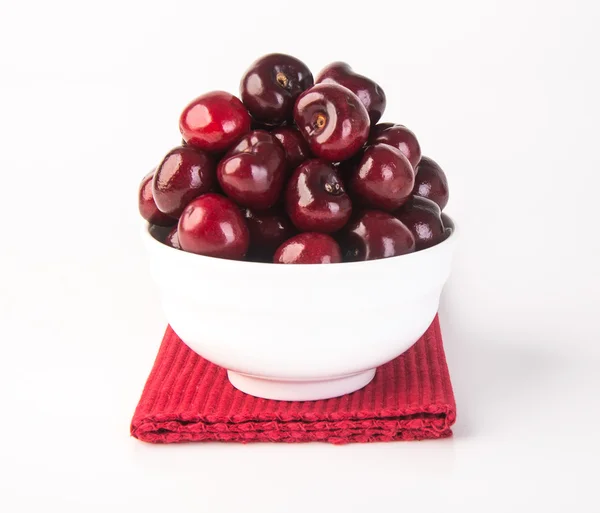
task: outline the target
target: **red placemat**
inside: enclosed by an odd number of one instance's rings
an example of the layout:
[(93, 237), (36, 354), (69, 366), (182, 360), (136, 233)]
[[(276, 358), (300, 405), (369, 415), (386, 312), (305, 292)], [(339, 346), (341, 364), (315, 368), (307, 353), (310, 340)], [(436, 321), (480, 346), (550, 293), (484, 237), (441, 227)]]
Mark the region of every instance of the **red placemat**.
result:
[(407, 352), (378, 369), (373, 381), (361, 390), (334, 399), (300, 402), (276, 401), (257, 398), (240, 392), (229, 383), (225, 369), (209, 362), (192, 351), (168, 328), (131, 423), (131, 434), (141, 440), (153, 443), (166, 443), (196, 441), (263, 442), (301, 442), (318, 441), (335, 443), (430, 439), (450, 436), (456, 413), (455, 403), (443, 348), (439, 322), (437, 317), (422, 338)]

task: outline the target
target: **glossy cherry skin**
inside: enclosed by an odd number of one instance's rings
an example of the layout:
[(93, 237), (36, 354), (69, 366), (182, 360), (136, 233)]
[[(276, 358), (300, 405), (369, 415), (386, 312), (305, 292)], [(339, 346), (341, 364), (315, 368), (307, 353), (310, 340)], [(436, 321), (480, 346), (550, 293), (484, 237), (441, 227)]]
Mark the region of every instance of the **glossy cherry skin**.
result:
[(162, 226), (171, 226), (177, 222), (177, 219), (167, 215), (160, 211), (157, 206), (153, 197), (152, 190), (152, 182), (155, 172), (154, 170), (144, 177), (139, 187), (138, 194), (138, 203), (139, 211), (142, 217), (151, 224)]
[(317, 159), (311, 159), (300, 165), (294, 172), (288, 182), (285, 194), (285, 208), (293, 224), (301, 231), (311, 231), (323, 233), (332, 233), (342, 228), (348, 220), (352, 211), (352, 205), (350, 199), (346, 193), (341, 178), (335, 169), (327, 162)]
[(153, 194), (158, 208), (163, 212), (174, 217), (178, 217), (189, 202), (200, 195), (210, 191), (215, 183), (215, 164), (213, 158), (205, 152), (190, 146), (178, 146), (169, 151), (158, 166), (153, 179)]
[(245, 107), (238, 98), (224, 91), (215, 91), (203, 95), (192, 101), (182, 112), (179, 123), (181, 135), (188, 144), (204, 150), (214, 152), (225, 151), (238, 139), (250, 130), (251, 124), (251, 118)]
[(369, 138), (369, 144), (377, 144), (381, 143), (393, 146), (401, 151), (408, 159), (414, 170), (421, 159), (421, 150), (420, 145), (414, 133), (402, 125), (395, 125), (388, 123), (383, 123), (375, 126), (371, 131)]
[(218, 181), (224, 193), (240, 205), (257, 209), (266, 209), (272, 206), (278, 199), (285, 181), (287, 165), (285, 151), (277, 139), (266, 131), (256, 130), (245, 135), (225, 156), (219, 164), (217, 171)]
[(412, 196), (409, 200), (392, 214), (409, 228), (415, 239), (416, 245), (416, 250), (424, 249), (435, 245), (444, 240), (446, 236), (441, 217), (441, 211), (438, 205), (434, 202), (428, 199), (417, 196)]
[(376, 124), (382, 116), (386, 106), (386, 97), (382, 88), (372, 80), (359, 74), (356, 74), (348, 64), (343, 62), (334, 62), (325, 67), (319, 74), (316, 79), (315, 83), (336, 83), (349, 89), (356, 94), (367, 110), (372, 125)]
[(262, 211), (256, 212), (249, 209), (244, 209), (244, 217), (250, 233), (250, 247), (248, 253), (248, 259), (258, 261), (271, 262), (275, 251), (282, 243), (296, 234), (296, 230), (286, 214), (278, 209), (273, 208), (266, 211)]
[(176, 225), (168, 234), (166, 238), (165, 239), (165, 244), (176, 249), (181, 249), (181, 246), (179, 241), (178, 232), (178, 228)]
[(213, 193), (209, 193), (193, 200), (184, 210), (179, 220), (178, 227), (179, 242), (184, 251), (215, 257), (227, 259), (242, 259), (248, 250), (249, 242), (249, 232), (238, 206), (226, 197)]
[(285, 264), (320, 264), (339, 263), (342, 261), (340, 248), (338, 244), (331, 236), (320, 233), (309, 232), (300, 234), (284, 242), (276, 251), (273, 260), (274, 263)]
[(308, 143), (311, 151), (316, 156), (334, 162), (348, 159), (362, 147), (368, 138), (369, 130), (369, 119), (367, 111), (357, 96), (345, 87), (332, 83), (325, 83), (315, 85), (300, 95), (294, 109), (294, 119), (300, 131)]
[(292, 171), (305, 161), (311, 157), (310, 148), (296, 127), (288, 126), (279, 127), (271, 131), (271, 133), (280, 143), (283, 147), (285, 151), (289, 170)]
[(423, 156), (416, 170), (415, 184), (413, 190), (413, 194), (427, 198), (437, 203), (442, 211), (447, 204), (449, 199), (449, 193), (448, 182), (445, 173), (435, 161), (427, 157)]
[(291, 121), (295, 102), (298, 96), (305, 90), (313, 85), (313, 77), (307, 66), (299, 60), (289, 55), (274, 53), (262, 57), (253, 63), (245, 73), (240, 84), (240, 95), (243, 102), (254, 119), (267, 125), (279, 125), (287, 121)]
[(349, 181), (349, 187), (353, 199), (357, 199), (361, 205), (392, 212), (406, 202), (414, 186), (414, 171), (409, 161), (398, 149), (386, 144), (378, 144), (366, 148)]
[(415, 251), (415, 240), (410, 230), (401, 222), (390, 214), (380, 211), (368, 210), (362, 212), (345, 227), (338, 237), (345, 261), (360, 261), (381, 259), (410, 253)]

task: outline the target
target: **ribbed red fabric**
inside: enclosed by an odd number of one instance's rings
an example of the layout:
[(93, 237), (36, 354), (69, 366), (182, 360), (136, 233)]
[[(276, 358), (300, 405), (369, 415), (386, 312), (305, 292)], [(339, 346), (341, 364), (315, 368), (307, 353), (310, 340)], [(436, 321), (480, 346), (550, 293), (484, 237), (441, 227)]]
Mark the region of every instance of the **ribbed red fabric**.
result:
[(264, 442), (302, 442), (317, 441), (335, 443), (430, 439), (449, 436), (457, 414), (437, 316), (422, 338), (404, 354), (378, 369), (373, 381), (363, 389), (341, 397), (320, 401), (291, 402), (260, 399), (240, 392), (229, 383), (224, 369), (203, 359), (186, 346), (168, 326), (157, 357), (132, 420), (131, 434), (141, 440), (153, 443), (165, 443), (195, 441)]

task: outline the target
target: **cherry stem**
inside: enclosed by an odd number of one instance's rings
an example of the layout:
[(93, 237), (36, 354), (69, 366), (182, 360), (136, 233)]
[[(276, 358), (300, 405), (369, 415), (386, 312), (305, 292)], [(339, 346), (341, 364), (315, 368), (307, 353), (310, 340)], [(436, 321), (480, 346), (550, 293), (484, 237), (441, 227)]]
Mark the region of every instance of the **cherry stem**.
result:
[(323, 113), (319, 113), (315, 116), (313, 123), (315, 128), (318, 130), (322, 129), (326, 124), (327, 120), (327, 118)]
[(325, 183), (324, 187), (327, 193), (335, 195), (339, 195), (343, 193), (344, 192), (340, 184), (336, 182), (337, 183)]
[(282, 87), (286, 88), (288, 85), (288, 77), (282, 72), (278, 72), (276, 75), (276, 80), (279, 84)]

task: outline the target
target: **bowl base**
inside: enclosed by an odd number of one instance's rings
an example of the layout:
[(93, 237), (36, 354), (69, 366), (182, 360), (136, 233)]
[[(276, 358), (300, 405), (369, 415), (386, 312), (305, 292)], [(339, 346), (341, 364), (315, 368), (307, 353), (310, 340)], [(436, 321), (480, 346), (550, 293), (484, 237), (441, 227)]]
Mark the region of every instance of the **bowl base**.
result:
[(261, 398), (290, 401), (307, 401), (325, 399), (336, 397), (350, 393), (360, 389), (367, 385), (374, 377), (376, 369), (369, 370), (354, 374), (330, 379), (306, 380), (283, 380), (276, 378), (257, 377), (228, 370), (228, 378), (232, 385), (237, 389), (247, 394)]

